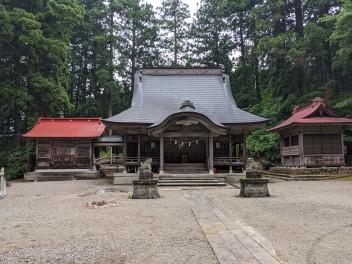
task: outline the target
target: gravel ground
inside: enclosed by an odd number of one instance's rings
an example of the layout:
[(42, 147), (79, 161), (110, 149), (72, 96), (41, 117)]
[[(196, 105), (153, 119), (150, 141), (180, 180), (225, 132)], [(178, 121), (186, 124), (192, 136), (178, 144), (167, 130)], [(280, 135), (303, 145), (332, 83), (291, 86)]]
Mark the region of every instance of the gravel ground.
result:
[[(188, 204), (189, 202), (180, 191), (160, 190), (161, 199), (149, 200), (142, 200), (128, 199), (129, 191), (133, 190), (131, 186), (112, 186), (101, 180), (87, 180), (83, 181), (49, 182), (31, 182), (13, 183), (8, 190), (8, 196), (0, 201), (0, 263), (218, 263), (217, 259), (202, 232)], [(104, 200), (117, 200), (118, 206), (98, 208), (87, 208), (85, 203)], [(119, 192), (109, 192), (101, 194), (94, 193), (105, 188), (117, 188)]]
[(210, 197), (215, 204), (233, 212), (234, 216), (244, 222), (269, 239), (281, 259), (288, 263), (295, 263), (299, 264), (308, 263), (317, 263), (352, 264), (352, 181), (335, 181), (304, 181), (296, 182), (278, 181), (269, 184), (269, 191), (272, 197), (262, 198), (238, 198), (239, 190), (205, 190), (206, 195)]
[[(162, 199), (148, 200), (138, 200), (128, 199), (133, 186), (111, 186), (103, 180), (87, 180), (83, 181), (48, 182), (14, 182), (7, 190), (9, 195), (0, 201), (0, 263), (219, 263), (200, 228), (190, 208), (190, 201), (183, 194), (188, 191), (174, 188), (158, 188)], [(238, 189), (231, 187), (201, 189), (217, 206), (222, 207), (269, 239), (281, 258), (288, 263), (352, 263), (352, 181), (287, 182), (282, 180), (269, 184), (270, 198), (240, 198)], [(117, 201), (117, 205), (99, 208), (87, 208), (86, 202), (103, 201)], [(98, 192), (112, 187), (115, 192)]]

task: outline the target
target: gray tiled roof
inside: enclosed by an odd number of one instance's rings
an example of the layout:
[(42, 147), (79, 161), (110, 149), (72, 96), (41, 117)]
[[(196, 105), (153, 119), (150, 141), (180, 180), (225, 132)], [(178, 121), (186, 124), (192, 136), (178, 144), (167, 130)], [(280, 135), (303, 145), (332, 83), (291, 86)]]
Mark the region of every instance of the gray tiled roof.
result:
[(237, 107), (232, 95), (228, 75), (222, 74), (206, 75), (202, 74), (198, 75), (161, 75), (137, 73), (135, 77), (135, 84), (133, 97), (131, 107), (125, 111), (110, 118), (103, 120), (108, 122), (125, 123), (143, 123), (152, 124), (159, 123), (169, 116), (180, 111), (180, 107), (184, 101), (189, 100), (194, 104), (196, 112), (200, 113), (211, 119), (216, 124), (237, 124), (258, 123), (267, 121), (267, 119), (249, 113), (242, 110)]

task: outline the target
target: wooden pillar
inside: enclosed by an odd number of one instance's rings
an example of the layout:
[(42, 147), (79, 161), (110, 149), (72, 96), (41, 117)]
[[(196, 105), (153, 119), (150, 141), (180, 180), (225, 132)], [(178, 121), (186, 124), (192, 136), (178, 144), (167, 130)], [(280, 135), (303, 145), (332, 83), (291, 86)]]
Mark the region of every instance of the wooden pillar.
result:
[(342, 159), (343, 157), (342, 162), (342, 166), (343, 166), (347, 165), (345, 163), (345, 153), (344, 140), (344, 136), (342, 132), (341, 133), (341, 139), (342, 153)]
[(243, 134), (243, 145), (242, 143), (243, 147), (243, 157), (244, 165), (247, 166), (247, 155), (246, 144), (245, 139)]
[(139, 174), (141, 160), (140, 157), (141, 159), (140, 155), (141, 151), (140, 150), (140, 134), (138, 134), (138, 143), (137, 152), (137, 156), (138, 166), (137, 171)]
[(205, 150), (206, 154), (205, 152), (206, 158), (206, 162), (208, 168), (209, 166), (209, 146), (208, 148), (209, 144), (208, 139), (207, 137), (204, 138), (205, 144)]
[(127, 173), (126, 159), (127, 157), (127, 136), (125, 135), (122, 136), (124, 137), (123, 144), (123, 167), (124, 165), (123, 173)]
[(159, 174), (163, 174), (164, 173), (163, 169), (164, 171), (164, 137), (162, 133), (160, 135), (160, 161)]
[(209, 140), (209, 168), (208, 166), (209, 170), (209, 174), (214, 174), (213, 167), (213, 135), (210, 131)]
[[(304, 150), (303, 133), (300, 132), (299, 135), (299, 150), (300, 160), (300, 164), (298, 165), (302, 166), (305, 166), (304, 159)], [(282, 155), (282, 148), (281, 150), (281, 157)]]
[(90, 140), (90, 168), (92, 171), (95, 161), (95, 157), (93, 152), (94, 148), (93, 146), (93, 142), (94, 141)]
[(233, 173), (232, 166), (232, 148), (231, 135), (229, 135), (229, 158), (230, 160), (229, 173)]
[[(36, 167), (38, 167), (38, 160), (39, 148), (38, 143), (39, 145), (39, 141), (40, 140), (36, 139)], [(52, 154), (51, 147), (51, 142), (49, 141), (50, 160), (51, 160), (51, 152)]]

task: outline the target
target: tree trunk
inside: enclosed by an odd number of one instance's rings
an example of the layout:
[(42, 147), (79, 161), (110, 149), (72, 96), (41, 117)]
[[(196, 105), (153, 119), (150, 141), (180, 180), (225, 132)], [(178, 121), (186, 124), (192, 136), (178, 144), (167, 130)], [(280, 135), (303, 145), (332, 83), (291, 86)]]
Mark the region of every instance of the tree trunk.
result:
[[(112, 1), (110, 0), (110, 18), (109, 16), (110, 21), (109, 48), (110, 55), (109, 62), (110, 63), (109, 68), (109, 76), (112, 82), (114, 80), (113, 71), (113, 56), (114, 58), (113, 49), (113, 34), (114, 18), (114, 14), (112, 5)], [(108, 91), (108, 117), (111, 117), (112, 115), (112, 94), (111, 87), (109, 84)], [(108, 133), (111, 134), (111, 132)]]
[[(256, 98), (259, 102), (261, 99), (261, 90), (260, 86), (259, 69), (259, 61), (258, 56), (255, 55), (254, 57), (254, 61), (255, 79), (255, 88)], [(255, 39), (254, 44), (255, 51), (257, 49), (258, 43)]]
[(174, 27), (173, 31), (174, 39), (174, 65), (177, 65), (177, 52), (178, 54), (177, 47), (177, 22), (176, 13), (174, 9)]
[[(305, 58), (303, 54), (298, 56), (297, 55), (296, 62), (298, 70), (298, 95), (303, 95), (307, 88), (307, 76), (306, 69), (307, 67)], [(303, 23), (302, 2), (301, 0), (294, 0), (295, 17), (296, 27), (296, 32), (299, 40), (304, 38), (304, 34), (303, 30), (304, 28)]]

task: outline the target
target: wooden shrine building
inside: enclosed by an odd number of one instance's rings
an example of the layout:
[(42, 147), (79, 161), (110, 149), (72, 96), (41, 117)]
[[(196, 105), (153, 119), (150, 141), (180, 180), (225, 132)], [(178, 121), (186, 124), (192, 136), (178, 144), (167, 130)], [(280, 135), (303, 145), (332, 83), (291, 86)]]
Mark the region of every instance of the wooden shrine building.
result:
[(93, 169), (93, 142), (103, 134), (105, 127), (100, 118), (39, 118), (37, 124), (27, 133), (22, 136), (25, 138), (32, 138), (36, 140), (36, 170), (55, 169)]
[(189, 170), (200, 166), (204, 166), (205, 171), (212, 174), (215, 169), (224, 169), (229, 172), (236, 168), (242, 168), (246, 159), (246, 148), (244, 138), (245, 133), (263, 125), (268, 120), (246, 112), (237, 107), (232, 94), (228, 76), (221, 69), (199, 68), (154, 68), (152, 69), (143, 69), (135, 75), (135, 83), (131, 108), (117, 115), (103, 120), (104, 124), (118, 134), (123, 135), (123, 163), (125, 172), (137, 172), (140, 163), (149, 157), (153, 159), (153, 170), (161, 174), (169, 172), (178, 165), (178, 171), (186, 166)]
[(340, 118), (328, 108), (320, 97), (317, 97), (309, 104), (302, 107), (295, 107), (291, 117), (282, 123), (268, 130), (268, 132), (276, 132), (280, 133), (281, 139), (281, 145), (280, 149), (282, 166), (307, 167), (338, 166), (345, 166), (343, 131), (343, 126), (352, 125), (352, 119)]

